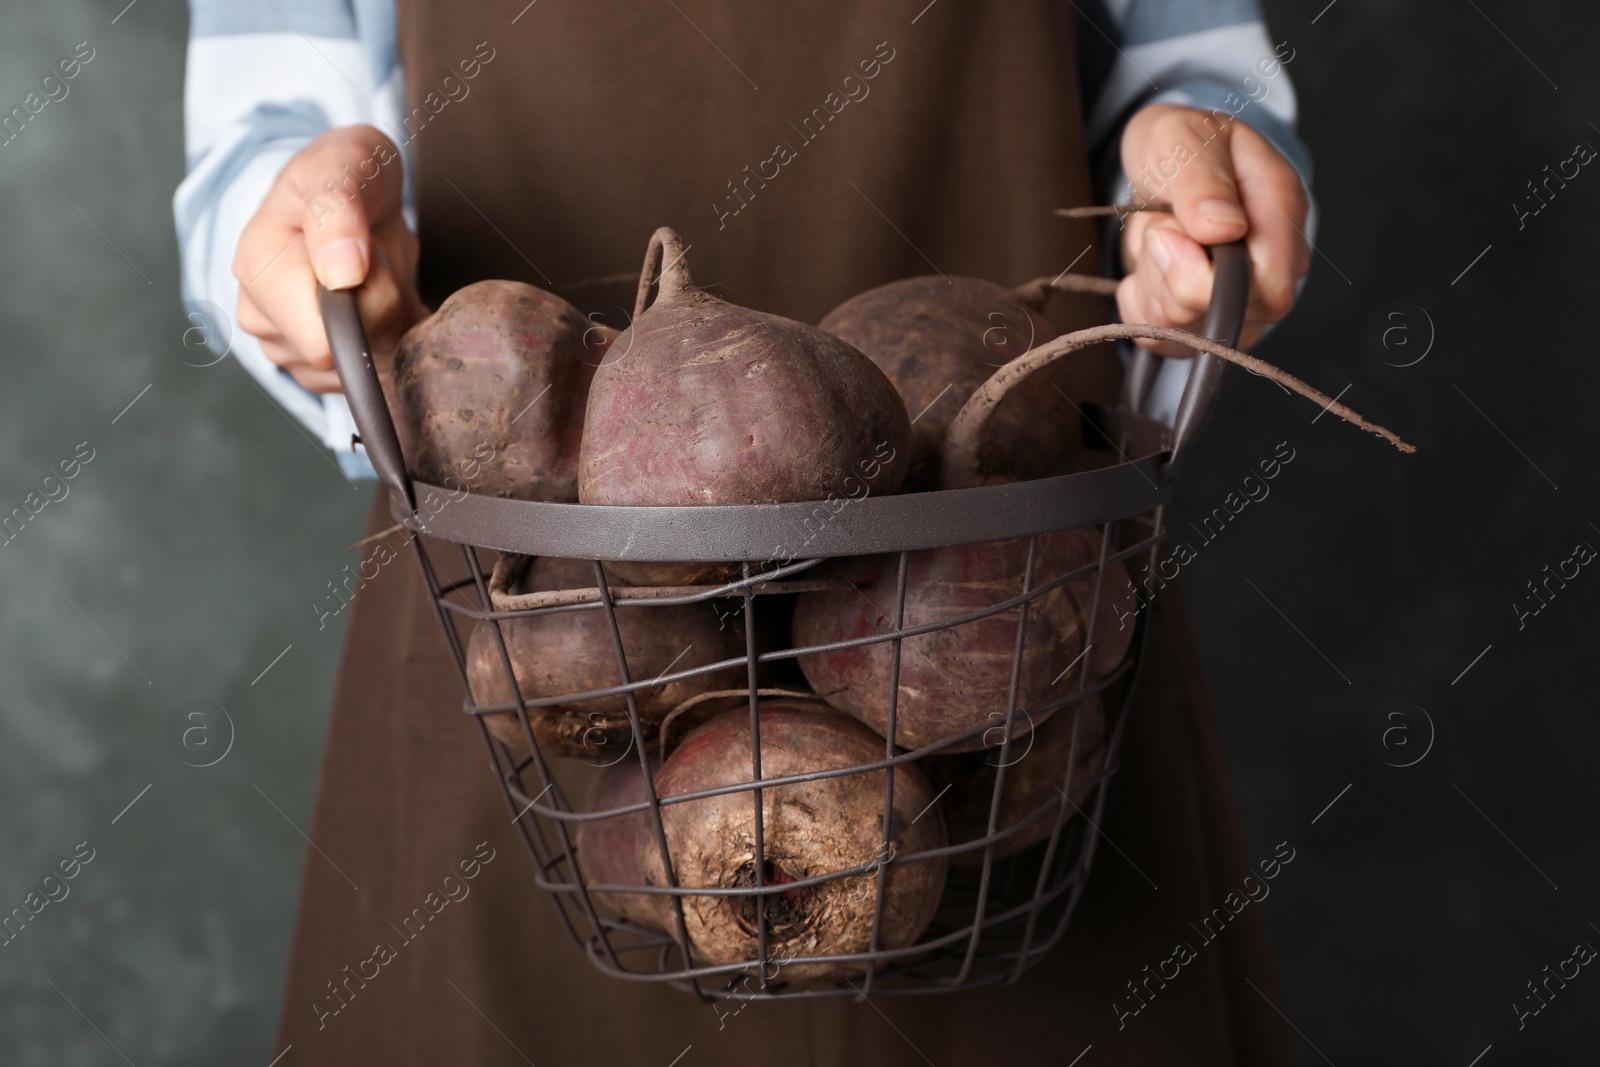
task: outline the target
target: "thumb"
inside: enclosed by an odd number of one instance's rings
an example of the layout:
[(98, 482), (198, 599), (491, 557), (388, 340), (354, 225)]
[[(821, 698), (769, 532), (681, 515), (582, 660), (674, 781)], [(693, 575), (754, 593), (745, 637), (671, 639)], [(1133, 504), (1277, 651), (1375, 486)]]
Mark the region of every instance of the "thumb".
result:
[[(307, 255), (319, 282), (330, 289), (348, 289), (360, 285), (368, 276), (373, 260), (373, 227), (379, 220), (399, 210), (399, 188), (398, 155), (380, 133), (377, 138), (354, 135), (355, 131), (334, 131), (343, 135), (316, 145), (299, 160), (294, 182), (305, 203), (301, 224)], [(383, 167), (379, 161), (391, 157), (391, 166)]]
[(1198, 150), (1172, 182), (1171, 201), (1175, 218), (1185, 233), (1202, 244), (1217, 244), (1242, 239), (1248, 230), (1247, 216), (1242, 206), (1232, 160), (1230, 137), (1225, 133), (1201, 144)]

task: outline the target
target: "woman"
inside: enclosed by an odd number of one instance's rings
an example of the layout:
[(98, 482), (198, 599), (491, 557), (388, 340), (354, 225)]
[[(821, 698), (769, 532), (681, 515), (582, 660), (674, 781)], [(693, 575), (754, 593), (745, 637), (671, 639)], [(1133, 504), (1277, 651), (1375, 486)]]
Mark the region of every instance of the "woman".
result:
[[(479, 277), (520, 277), (593, 309), (625, 304), (648, 233), (669, 223), (693, 246), (695, 278), (734, 302), (812, 322), (845, 297), (895, 278), (938, 271), (1010, 281), (1100, 266), (1094, 229), (1052, 217), (1053, 208), (1119, 196), (1172, 203), (1173, 212), (1134, 214), (1113, 235), (1127, 274), (1116, 298), (1122, 319), (1194, 327), (1210, 296), (1205, 244), (1247, 237), (1254, 274), (1245, 345), (1288, 311), (1308, 263), (1303, 153), (1291, 132), (1290, 45), (1270, 43), (1249, 0), (1213, 5), (1147, 0), (1102, 4), (822, 1), (767, 10), (720, 0), (657, 4), (403, 0), (195, 3), (188, 91), (192, 171), (177, 200), (188, 293), (237, 308), (240, 359), (359, 473), (315, 301), (315, 283), (354, 289), (379, 356), (442, 296)], [(1146, 977), (1254, 868), (1245, 853), (1183, 603), (1172, 595), (1152, 606), (1153, 639), (1102, 829), (1118, 853), (1104, 849), (1065, 942), (1017, 985), (938, 997), (755, 1003), (731, 1018), (673, 990), (603, 977), (569, 941), (537, 889), (460, 705), (459, 682), (412, 568), (388, 568), (354, 601), (316, 808), (278, 1047), (299, 1063), (645, 1064), (1021, 1063), (1278, 1064), (1295, 1060), (1259, 909), (1247, 909), (1168, 981)], [(449, 876), (467, 891), (441, 904), (425, 927), (394, 927)], [(1103, 305), (1061, 299), (1051, 313), (1064, 328), (1104, 320)], [(1155, 400), (1169, 412), (1182, 365), (1172, 362)], [(1090, 180), (1095, 150), (1107, 181)]]

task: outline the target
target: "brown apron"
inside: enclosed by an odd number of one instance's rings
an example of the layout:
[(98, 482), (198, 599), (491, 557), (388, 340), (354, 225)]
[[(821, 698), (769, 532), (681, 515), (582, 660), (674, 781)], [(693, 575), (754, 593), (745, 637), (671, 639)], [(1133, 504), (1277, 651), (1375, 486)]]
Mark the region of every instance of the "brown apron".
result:
[[(1211, 940), (1196, 928), (1264, 857), (1247, 857), (1180, 588), (1169, 584), (1151, 606), (1152, 639), (1102, 826), (1107, 841), (1063, 944), (1015, 985), (940, 996), (749, 1003), (735, 1015), (658, 984), (620, 982), (596, 971), (560, 925), (489, 772), (478, 730), (459, 712), (462, 689), (413, 564), (397, 559), (361, 590), (352, 607), (306, 862), (278, 1045), (302, 1065), (631, 1065), (1036, 1064), (1096, 1064), (1282, 1064), (1296, 1062), (1259, 906), (1247, 906)], [(479, 277), (513, 277), (556, 289), (599, 311), (608, 299), (627, 307), (649, 232), (666, 223), (684, 234), (696, 280), (735, 302), (812, 321), (849, 295), (900, 276), (945, 272), (1014, 283), (1062, 269), (1095, 240), (1091, 229), (1052, 218), (1053, 207), (1090, 201), (1069, 25), (1046, 0), (877, 3), (843, 0), (773, 6), (702, 0), (641, 4), (610, 0), (514, 2), (400, 0), (399, 13), (422, 241), (424, 295), (430, 302)], [(1068, 325), (1104, 320), (1105, 306), (1063, 301), (1052, 313)], [(1150, 977), (1181, 941), (1194, 955), (1169, 982)], [(462, 568), (453, 546), (429, 545), (441, 568)], [(390, 523), (380, 499), (370, 528)]]

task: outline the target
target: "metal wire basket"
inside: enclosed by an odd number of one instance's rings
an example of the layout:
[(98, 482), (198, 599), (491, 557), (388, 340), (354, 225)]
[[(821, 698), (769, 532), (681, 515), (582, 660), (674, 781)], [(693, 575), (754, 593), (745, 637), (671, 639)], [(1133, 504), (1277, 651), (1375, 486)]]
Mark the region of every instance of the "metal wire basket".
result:
[[(1121, 461), (1096, 469), (1024, 483), (855, 499), (819, 524), (817, 502), (751, 506), (625, 507), (525, 502), (418, 483), (408, 476), (352, 294), (321, 292), (330, 344), (366, 451), (390, 495), (392, 515), (409, 528), (459, 547), (467, 577), (444, 581), (416, 538), (417, 559), (467, 693), (464, 709), (478, 724), (500, 789), (566, 928), (597, 968), (624, 980), (669, 983), (707, 999), (928, 994), (1015, 980), (1062, 939), (1090, 869), (1144, 644), (1143, 612), (1126, 658), (1103, 678), (1080, 668), (1064, 692), (1029, 707), (1018, 698), (1031, 607), (1068, 582), (1091, 589), (1084, 652), (1094, 645), (1114, 563), (1153, 565), (1180, 458), (1209, 415), (1224, 364), (1198, 353), (1173, 428), (1139, 414), (1158, 360), (1141, 349), (1128, 369), (1119, 409), (1087, 411), (1090, 434)], [(784, 684), (768, 676), (805, 656), (871, 645), (890, 647), (889, 718), (880, 758), (762, 776), (762, 706)], [(1016, 621), (1009, 696), (987, 724), (909, 751), (895, 745), (901, 658), (919, 637), (997, 618)], [(648, 694), (732, 672), (741, 680), (737, 700), (747, 709), (751, 772), (744, 781), (661, 796), (655, 788), (656, 755), (668, 748), (673, 722), (647, 723), (638, 705)], [(768, 857), (770, 798), (806, 783), (865, 775), (884, 790), (875, 850), (855, 863), (780, 881)], [(1015, 595), (974, 611), (913, 626), (907, 623), (907, 576), (920, 552), (1025, 538), (1028, 562)], [(886, 622), (880, 632), (849, 641), (798, 647), (783, 638), (783, 616), (795, 593), (828, 587), (826, 560), (884, 554), (898, 561), (892, 603), (876, 604)], [(523, 698), (506, 636), (511, 627), (587, 612), (616, 651), (614, 684)], [(725, 884), (679, 885), (683, 856), (670, 849), (662, 817), (672, 806), (744, 793), (751, 801), (750, 860)], [(641, 679), (625, 648), (622, 620), (690, 605), (729, 607), (744, 642), (729, 655)], [(871, 926), (857, 952), (799, 952), (783, 908), (832, 883), (871, 889)], [(965, 840), (897, 852), (895, 790), (909, 766), (949, 784), (917, 818), (942, 819), (940, 799), (964, 787), (979, 830)], [(641, 855), (652, 849), (666, 878), (652, 886), (587, 880), (577, 842), (584, 823), (643, 818)], [(882, 928), (890, 876), (918, 864), (950, 868), (932, 923), (909, 944), (887, 945)], [(1007, 782), (1039, 736), (1023, 726), (1052, 712), (1058, 729), (1071, 724), (1062, 773), (1041, 803), (1003, 817)], [(1248, 286), (1248, 262), (1241, 244), (1213, 248), (1217, 282), (1204, 333), (1228, 344), (1239, 338)], [(535, 732), (540, 708), (621, 698), (623, 706), (579, 740), (593, 758), (563, 761)], [(627, 587), (603, 566), (616, 560), (733, 563), (738, 577), (721, 585), (669, 588)], [(752, 937), (747, 958), (705, 958), (690, 931), (685, 912), (720, 907), (735, 912)], [(574, 772), (637, 760), (644, 799), (585, 811)], [(518, 593), (515, 578), (535, 556), (589, 562), (594, 586), (541, 597)], [(1099, 554), (1071, 572), (1039, 575), (1034, 566), (1042, 537), (1079, 527), (1094, 532)], [(474, 700), (468, 682), (469, 627), (488, 627), (506, 700)], [(950, 770), (950, 749), (981, 731), (989, 747), (967, 758), (966, 778)], [(650, 900), (663, 921), (644, 923), (613, 904), (620, 899)], [(418, 500), (448, 500), (447, 507), (419, 509)], [(803, 543), (802, 559), (774, 549)]]

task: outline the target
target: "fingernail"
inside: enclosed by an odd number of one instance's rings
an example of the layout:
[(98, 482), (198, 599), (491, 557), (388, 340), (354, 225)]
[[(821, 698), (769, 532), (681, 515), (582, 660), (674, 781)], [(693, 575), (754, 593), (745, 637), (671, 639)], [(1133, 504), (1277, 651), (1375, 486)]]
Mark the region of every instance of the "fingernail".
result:
[(367, 267), (366, 258), (360, 245), (355, 239), (345, 238), (334, 242), (324, 247), (318, 254), (314, 267), (319, 280), (328, 289), (346, 289), (359, 285), (364, 279)]
[(1162, 229), (1152, 229), (1147, 231), (1146, 242), (1146, 249), (1158, 269), (1164, 273), (1171, 263), (1173, 254), (1167, 234)]
[(1199, 213), (1205, 221), (1221, 225), (1237, 226), (1246, 224), (1247, 220), (1240, 207), (1234, 203), (1218, 199), (1210, 199), (1201, 202), (1198, 207)]

